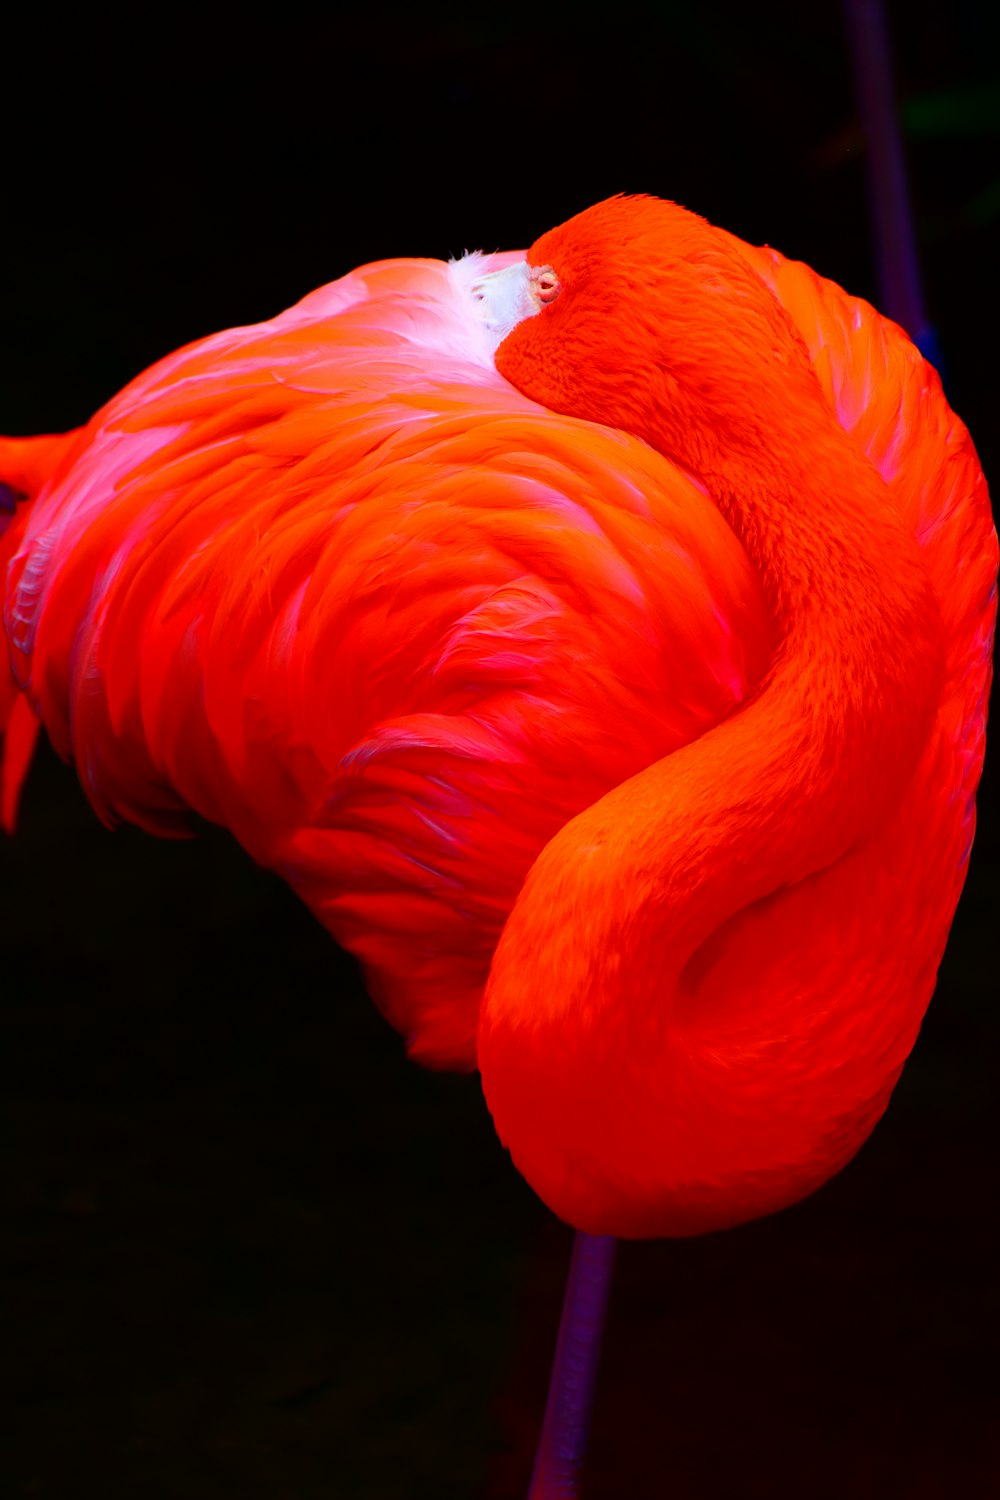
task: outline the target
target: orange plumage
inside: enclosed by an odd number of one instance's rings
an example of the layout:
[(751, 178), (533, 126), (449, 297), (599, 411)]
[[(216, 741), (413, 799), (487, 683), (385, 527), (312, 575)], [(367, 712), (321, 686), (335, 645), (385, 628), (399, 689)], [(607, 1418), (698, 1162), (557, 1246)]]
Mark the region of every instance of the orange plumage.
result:
[(183, 831), (187, 810), (228, 826), (254, 858), (281, 873), (364, 968), (373, 996), (421, 1061), (469, 1068), (480, 1060), (487, 1098), (515, 1160), (549, 1204), (578, 1226), (640, 1235), (695, 1232), (764, 1213), (809, 1191), (851, 1156), (883, 1110), (929, 997), (968, 858), (983, 743), (997, 559), (985, 485), (966, 430), (947, 408), (935, 375), (898, 330), (815, 274), (653, 200), (611, 200), (546, 236), (528, 257), (559, 275), (560, 295), (515, 327), (492, 358), (465, 265), (386, 261), (320, 290), (269, 324), (218, 334), (155, 365), (69, 439), (0, 445), (0, 477), (32, 498), (0, 541), (8, 565), (4, 617), (13, 675), (0, 689), (0, 714), (8, 714), (7, 811), (31, 749), (26, 703), (77, 770), (97, 811), (163, 833)]

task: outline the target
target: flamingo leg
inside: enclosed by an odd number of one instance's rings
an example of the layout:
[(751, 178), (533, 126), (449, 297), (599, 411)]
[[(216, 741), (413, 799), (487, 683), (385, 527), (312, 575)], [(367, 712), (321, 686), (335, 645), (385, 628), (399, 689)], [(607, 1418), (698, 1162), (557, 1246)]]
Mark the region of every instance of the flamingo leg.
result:
[(586, 1449), (603, 1332), (617, 1241), (613, 1236), (593, 1236), (577, 1230), (570, 1263), (544, 1417), (527, 1500), (575, 1500), (578, 1495), (577, 1479)]
[(862, 124), (867, 142), (869, 189), (877, 255), (881, 311), (905, 328), (924, 356), (940, 370), (941, 360), (936, 330), (929, 321), (924, 298), (915, 227), (908, 184), (905, 154), (893, 76), (891, 40), (883, 0), (843, 0)]

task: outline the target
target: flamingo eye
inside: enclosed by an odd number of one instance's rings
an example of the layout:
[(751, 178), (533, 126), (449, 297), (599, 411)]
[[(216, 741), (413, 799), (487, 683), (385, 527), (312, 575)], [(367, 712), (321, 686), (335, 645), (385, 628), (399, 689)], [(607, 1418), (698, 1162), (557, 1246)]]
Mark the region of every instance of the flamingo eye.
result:
[(532, 278), (536, 295), (541, 303), (545, 304), (554, 301), (559, 295), (561, 288), (561, 284), (556, 274), (551, 267), (545, 266), (533, 272)]

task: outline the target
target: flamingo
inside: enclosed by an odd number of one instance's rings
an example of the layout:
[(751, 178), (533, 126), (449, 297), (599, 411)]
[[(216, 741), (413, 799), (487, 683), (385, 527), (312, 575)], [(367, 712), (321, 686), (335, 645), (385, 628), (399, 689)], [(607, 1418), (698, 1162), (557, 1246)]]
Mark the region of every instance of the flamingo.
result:
[(883, 1113), (927, 1007), (968, 862), (983, 749), (996, 599), (997, 546), (984, 479), (966, 428), (948, 407), (935, 374), (899, 329), (804, 266), (747, 245), (675, 204), (621, 196), (584, 211), (519, 254), (376, 263), (320, 289), (268, 323), (213, 335), (158, 362), (74, 433), (1, 443), (5, 536), (2, 813), (10, 828), (39, 724), (73, 764), (99, 817), (182, 834), (192, 813), (228, 827), (255, 860), (281, 874), (363, 968), (370, 994), (422, 1064), (481, 1071), (485, 1099), (514, 1164), (553, 1211), (589, 1237), (687, 1236), (738, 1224), (802, 1199), (852, 1158)]

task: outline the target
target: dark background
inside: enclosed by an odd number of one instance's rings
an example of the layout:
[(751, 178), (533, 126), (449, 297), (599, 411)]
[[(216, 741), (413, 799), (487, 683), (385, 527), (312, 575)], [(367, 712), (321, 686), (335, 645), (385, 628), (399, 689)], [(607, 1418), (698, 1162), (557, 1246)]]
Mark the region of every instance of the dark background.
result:
[[(411, 1064), (360, 988), (352, 965), (283, 888), (216, 831), (194, 844), (167, 844), (97, 824), (69, 771), (45, 751), (29, 779), (18, 838), (0, 844), (2, 1246), (8, 1322), (0, 1344), (7, 1494), (63, 1497), (97, 1491), (109, 1500), (508, 1497), (525, 1492), (570, 1239), (521, 1182), (495, 1140), (475, 1079), (427, 1074)], [(641, 189), (677, 199), (754, 242), (767, 241), (876, 301), (860, 132), (839, 8), (833, 3), (752, 5), (704, 4), (275, 7), (259, 22), (246, 11), (137, 9), (135, 31), (81, 7), (71, 21), (40, 8), (5, 37), (0, 324), (0, 430), (30, 432), (76, 425), (138, 370), (178, 344), (228, 324), (256, 321), (368, 258), (516, 246), (608, 192)], [(973, 867), (929, 1018), (887, 1116), (855, 1163), (811, 1200), (768, 1221), (696, 1241), (622, 1246), (584, 1496), (922, 1498), (987, 1494), (997, 1477), (994, 1368), (997, 1333), (995, 1157), (997, 778), (987, 775)], [(987, 473), (998, 474), (997, 276), (1000, 259), (1000, 14), (991, 3), (913, 1), (889, 7), (929, 308), (943, 342), (953, 403), (974, 432)]]

